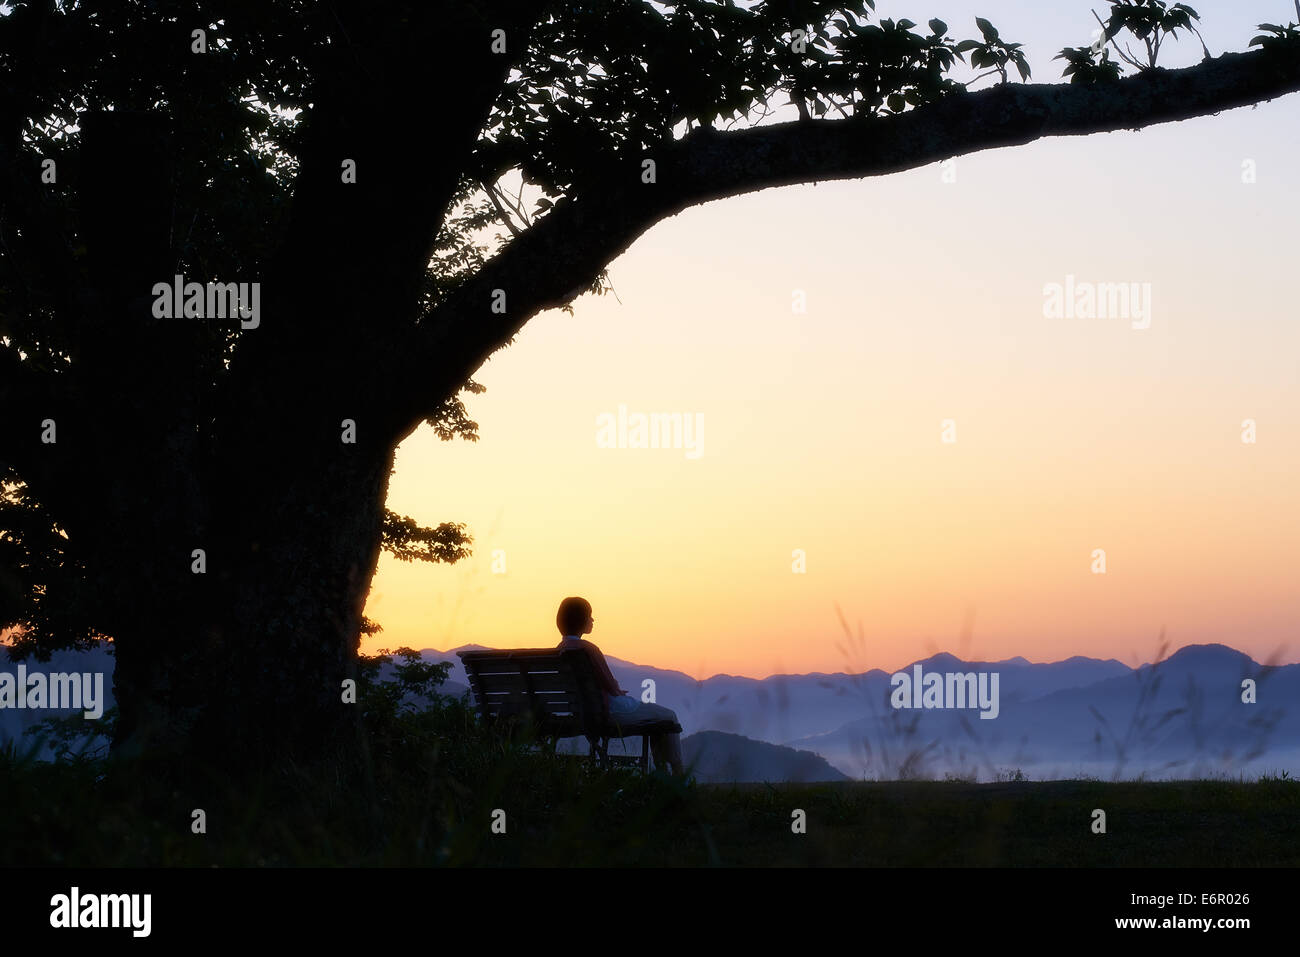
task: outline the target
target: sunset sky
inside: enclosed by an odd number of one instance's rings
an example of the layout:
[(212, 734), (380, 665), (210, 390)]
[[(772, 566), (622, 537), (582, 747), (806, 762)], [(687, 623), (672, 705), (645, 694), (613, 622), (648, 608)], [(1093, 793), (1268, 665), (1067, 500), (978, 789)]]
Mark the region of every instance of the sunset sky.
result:
[[(1056, 660), (1079, 654), (1137, 663), (1154, 657), (1162, 628), (1173, 646), (1222, 641), (1261, 660), (1300, 661), (1300, 330), (1295, 283), (1300, 215), (1300, 95), (1257, 107), (1145, 130), (1048, 141), (957, 158), (951, 183), (937, 164), (889, 177), (772, 189), (691, 209), (654, 227), (609, 267), (615, 295), (579, 298), (574, 314), (543, 312), (475, 376), (488, 391), (466, 399), (482, 440), (444, 443), (424, 427), (400, 447), (387, 506), (429, 525), (462, 520), (474, 538), (474, 556), (456, 565), (403, 564), (383, 555), (365, 612), (385, 628), (362, 648), (541, 647), (558, 641), (553, 616), (562, 597), (581, 594), (594, 604), (594, 640), (609, 655), (696, 675), (892, 669), (940, 650), (980, 659)], [(1027, 47), (1035, 82), (1059, 82), (1058, 49), (1089, 44), (1094, 26), (1086, 0), (1040, 5), (910, 0), (878, 4), (881, 16), (946, 19), (956, 36), (976, 36), (976, 12)], [(1074, 282), (1151, 284), (1150, 328), (1136, 329), (1128, 318), (1047, 318), (1044, 285)], [(626, 410), (702, 416), (701, 451), (599, 447), (597, 417)], [(1257, 22), (1296, 19), (1291, 0), (1195, 2), (1211, 53), (1246, 49)], [(1200, 59), (1200, 44), (1187, 38), (1162, 52), (1162, 64), (1179, 67)], [(866, 642), (846, 656), (837, 605)], [(1105, 549), (1106, 574), (1093, 574), (1093, 550)], [(1256, 420), (1257, 442), (1242, 442), (1244, 419)], [(792, 572), (793, 550), (806, 552), (806, 574)], [(953, 420), (956, 442), (941, 442), (943, 420)], [(495, 549), (504, 550), (505, 574), (492, 571)], [(793, 310), (796, 289), (806, 293), (806, 313)], [(1248, 160), (1258, 181), (1242, 182)]]

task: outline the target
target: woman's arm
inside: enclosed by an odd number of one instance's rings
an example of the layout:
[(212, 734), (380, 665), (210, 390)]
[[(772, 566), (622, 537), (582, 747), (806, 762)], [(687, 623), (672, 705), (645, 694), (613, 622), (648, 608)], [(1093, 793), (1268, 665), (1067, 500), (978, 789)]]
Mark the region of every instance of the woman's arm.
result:
[(618, 683), (612, 674), (602, 653), (599, 648), (590, 642), (583, 640), (583, 644), (587, 649), (605, 691), (611, 695), (616, 696), (627, 693), (619, 687)]

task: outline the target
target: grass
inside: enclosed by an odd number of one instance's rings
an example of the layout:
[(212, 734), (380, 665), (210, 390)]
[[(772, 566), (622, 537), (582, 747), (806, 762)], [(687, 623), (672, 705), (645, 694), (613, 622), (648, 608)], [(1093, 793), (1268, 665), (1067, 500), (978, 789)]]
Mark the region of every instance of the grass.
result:
[[(714, 839), (728, 863), (740, 865), (907, 866), (1227, 867), (1294, 866), (1300, 863), (1300, 788), (1289, 782), (1235, 782), (1201, 781), (1151, 783), (1067, 781), (976, 784), (914, 781), (714, 788), (705, 801)], [(790, 834), (788, 808), (803, 807), (808, 819), (807, 835)], [(1091, 825), (1094, 808), (1106, 811), (1107, 833), (1094, 835)]]
[[(800, 785), (704, 785), (626, 770), (598, 771), (583, 759), (538, 750), (525, 737), (509, 738), (483, 728), (467, 703), (436, 695), (446, 668), (420, 664), (410, 652), (395, 681), (366, 683), (357, 736), (311, 766), (287, 764), (236, 785), (195, 765), (180, 773), (116, 764), (98, 751), (45, 763), (12, 744), (0, 750), (0, 866), (150, 867), (405, 866), (862, 866), (1278, 867), (1300, 865), (1300, 784), (1285, 772), (1251, 781), (1224, 778), (1169, 782), (1075, 780), (1030, 782), (1019, 768), (992, 768), (993, 783), (979, 783), (971, 773), (949, 774), (949, 780), (882, 780)], [(922, 748), (905, 733), (877, 744), (876, 755), (900, 770), (914, 768)], [(1093, 833), (1094, 809), (1106, 814), (1106, 834)], [(796, 810), (805, 812), (806, 833), (792, 830)], [(434, 707), (411, 707), (410, 693), (435, 702)], [(202, 810), (203, 833), (196, 833), (195, 811)]]
[[(362, 763), (289, 769), (238, 788), (142, 788), (136, 779), (119, 780), (103, 761), (24, 762), (10, 754), (0, 764), (0, 865), (55, 866), (742, 866), (903, 866), (1248, 867), (1300, 865), (1300, 784), (1281, 776), (1257, 781), (1119, 782), (1080, 781), (973, 783), (958, 781), (845, 782), (811, 785), (703, 785), (625, 771), (597, 772), (580, 760), (506, 745), (472, 767), (434, 748), (367, 771)], [(194, 807), (206, 810), (206, 834), (191, 832)], [(1106, 834), (1092, 833), (1093, 809), (1106, 811)], [(791, 831), (796, 808), (806, 812), (806, 834)], [(505, 811), (505, 834), (492, 833), (493, 811)]]

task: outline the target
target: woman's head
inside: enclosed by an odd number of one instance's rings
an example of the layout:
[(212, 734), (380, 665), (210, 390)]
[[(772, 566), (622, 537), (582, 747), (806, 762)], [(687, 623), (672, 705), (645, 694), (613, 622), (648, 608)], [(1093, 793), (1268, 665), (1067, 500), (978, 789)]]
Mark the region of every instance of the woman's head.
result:
[(561, 602), (557, 615), (557, 624), (562, 636), (575, 635), (579, 636), (591, 632), (593, 623), (591, 605), (585, 599), (578, 597), (568, 597)]

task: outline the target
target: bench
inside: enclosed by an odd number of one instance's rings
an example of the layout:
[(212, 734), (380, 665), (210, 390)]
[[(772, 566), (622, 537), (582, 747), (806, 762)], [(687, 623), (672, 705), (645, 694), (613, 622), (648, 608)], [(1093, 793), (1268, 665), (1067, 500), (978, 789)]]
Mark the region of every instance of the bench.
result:
[[(472, 650), (456, 652), (464, 664), (470, 687), (482, 717), (486, 724), (530, 725), (537, 735), (549, 741), (552, 752), (559, 737), (587, 737), (590, 757), (601, 769), (620, 764), (638, 765), (644, 773), (649, 767), (650, 735), (683, 730), (677, 722), (669, 720), (625, 722), (611, 715), (591, 660), (583, 651), (550, 649)], [(609, 740), (642, 736), (641, 755), (609, 755)]]

